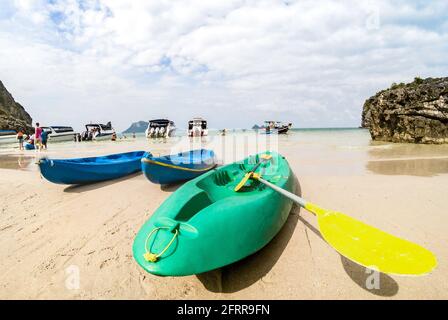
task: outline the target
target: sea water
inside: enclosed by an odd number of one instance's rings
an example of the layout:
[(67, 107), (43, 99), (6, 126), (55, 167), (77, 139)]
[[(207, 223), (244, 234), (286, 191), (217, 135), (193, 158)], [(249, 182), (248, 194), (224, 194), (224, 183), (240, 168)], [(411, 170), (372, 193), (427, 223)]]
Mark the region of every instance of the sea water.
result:
[(0, 168), (36, 170), (35, 162), (42, 157), (65, 158), (97, 156), (139, 150), (150, 151), (156, 156), (203, 148), (214, 149), (219, 164), (224, 164), (240, 160), (252, 154), (269, 150), (276, 151), (285, 156), (296, 173), (308, 175), (352, 175), (375, 174), (430, 176), (448, 173), (448, 145), (431, 145), (399, 144), (372, 141), (368, 130), (355, 128), (326, 128), (324, 129), (293, 129), (284, 135), (271, 134), (267, 135), (257, 131), (236, 129), (227, 131), (224, 137), (219, 130), (210, 130), (208, 136), (192, 138), (188, 137), (185, 130), (177, 130), (176, 136), (168, 138), (147, 139), (144, 134), (136, 134), (134, 139), (131, 133), (126, 135), (118, 134), (118, 141), (61, 142), (48, 144), (48, 150), (40, 151), (18, 151), (18, 144), (0, 145)]

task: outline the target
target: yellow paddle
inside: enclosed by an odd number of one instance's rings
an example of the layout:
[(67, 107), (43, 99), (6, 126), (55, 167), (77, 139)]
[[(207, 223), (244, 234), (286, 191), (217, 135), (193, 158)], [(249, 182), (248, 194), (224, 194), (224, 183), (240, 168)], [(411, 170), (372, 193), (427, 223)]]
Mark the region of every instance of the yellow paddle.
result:
[(234, 189), (235, 192), (239, 191), (246, 183), (251, 177), (258, 168), (263, 162), (271, 159), (272, 157), (273, 156), (266, 154), (264, 154), (260, 156), (261, 160), (254, 166), (250, 172), (246, 173), (244, 177), (243, 178)]
[(338, 252), (345, 257), (365, 267), (379, 271), (383, 273), (401, 275), (423, 275), (432, 271), (437, 265), (437, 260), (433, 253), (426, 249), (416, 244), (389, 234), (346, 215), (342, 213), (323, 209), (318, 206), (263, 179), (258, 174), (251, 174), (251, 177), (257, 180), (300, 205), (302, 207), (314, 214), (317, 218), (320, 231), (324, 239)]

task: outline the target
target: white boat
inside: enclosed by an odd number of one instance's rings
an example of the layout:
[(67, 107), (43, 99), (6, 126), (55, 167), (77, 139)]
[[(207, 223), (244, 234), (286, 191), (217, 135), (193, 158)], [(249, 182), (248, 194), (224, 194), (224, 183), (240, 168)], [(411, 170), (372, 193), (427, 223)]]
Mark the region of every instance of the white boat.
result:
[(115, 134), (115, 130), (113, 128), (110, 121), (106, 124), (88, 124), (84, 127), (86, 127), (86, 131), (82, 133), (81, 137), (82, 141), (101, 140), (112, 140), (112, 136)]
[(17, 132), (13, 130), (0, 130), (0, 144), (9, 144), (13, 143), (17, 141)]
[(48, 133), (48, 140), (51, 142), (72, 141), (74, 141), (75, 137), (78, 133), (74, 131), (72, 127), (64, 126), (50, 126), (48, 127), (42, 127), (42, 129)]
[(207, 121), (201, 118), (197, 117), (189, 121), (188, 126), (188, 136), (192, 137), (199, 136), (204, 136), (208, 135)]
[(157, 119), (153, 120), (150, 120), (147, 128), (145, 132), (147, 138), (169, 137), (173, 136), (176, 129), (174, 122), (166, 119)]
[(265, 125), (261, 129), (263, 133), (270, 134), (286, 134), (292, 127), (292, 123), (285, 123), (278, 121), (265, 121)]

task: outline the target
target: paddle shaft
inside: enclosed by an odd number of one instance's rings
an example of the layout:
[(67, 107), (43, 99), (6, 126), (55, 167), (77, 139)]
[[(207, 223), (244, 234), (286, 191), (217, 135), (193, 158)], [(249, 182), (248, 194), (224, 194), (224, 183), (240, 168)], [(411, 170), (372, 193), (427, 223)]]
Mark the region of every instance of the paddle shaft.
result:
[(262, 160), (256, 164), (248, 174), (250, 174), (254, 173), (263, 162), (263, 160)]
[(307, 201), (300, 197), (281, 188), (265, 180), (260, 177), (257, 177), (257, 180), (271, 188), (277, 192), (288, 198), (296, 203), (302, 207), (305, 208)]

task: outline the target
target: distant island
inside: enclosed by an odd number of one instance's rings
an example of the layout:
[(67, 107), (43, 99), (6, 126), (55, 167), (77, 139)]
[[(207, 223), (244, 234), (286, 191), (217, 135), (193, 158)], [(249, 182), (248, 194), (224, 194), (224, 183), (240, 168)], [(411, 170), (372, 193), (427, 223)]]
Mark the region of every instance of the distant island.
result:
[(144, 133), (146, 130), (148, 126), (149, 122), (142, 121), (138, 121), (138, 122), (131, 123), (133, 124), (126, 130), (122, 132), (124, 133)]
[(16, 102), (11, 94), (10, 94), (1, 81), (0, 82), (0, 130), (14, 130), (16, 131), (21, 130), (24, 132), (29, 133), (33, 132), (32, 121), (31, 117), (25, 110), (23, 106)]
[(362, 127), (369, 128), (372, 140), (396, 142), (436, 144), (448, 143), (448, 78), (431, 78), (423, 79), (416, 77), (413, 82), (406, 84), (402, 83), (398, 84), (394, 83), (390, 88), (379, 92), (365, 102), (362, 115)]

